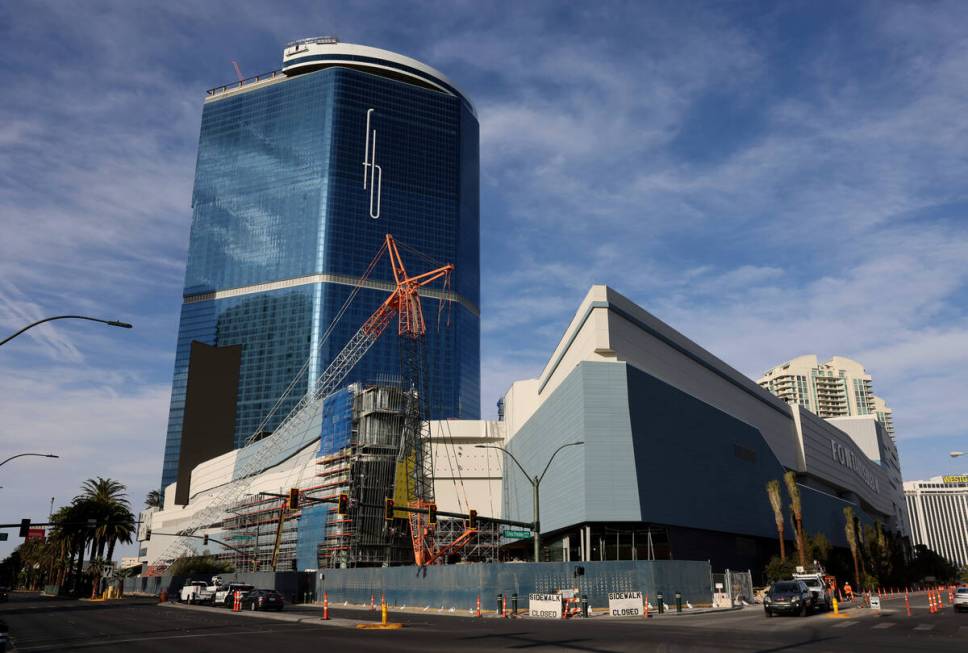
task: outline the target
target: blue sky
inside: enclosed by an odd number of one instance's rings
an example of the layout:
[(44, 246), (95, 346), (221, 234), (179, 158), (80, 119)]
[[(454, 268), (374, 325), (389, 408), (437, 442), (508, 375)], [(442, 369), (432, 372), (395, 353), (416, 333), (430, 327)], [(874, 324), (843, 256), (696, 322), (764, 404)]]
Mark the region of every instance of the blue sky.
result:
[(45, 517), (51, 496), (66, 503), (87, 476), (108, 475), (128, 484), (136, 506), (159, 478), (190, 216), (190, 199), (203, 91), (234, 79), (232, 59), (249, 75), (278, 69), (285, 41), (322, 33), (411, 55), (445, 72), (476, 102), (481, 121), (483, 404), (488, 414), (511, 380), (536, 376), (590, 284), (607, 283), (752, 377), (800, 353), (853, 356), (864, 363), (895, 414), (905, 479), (967, 470), (945, 452), (968, 447), (964, 399), (968, 385), (968, 4), (960, 2), (511, 2), (164, 2), (60, 2), (0, 4), (0, 217), (0, 328), (6, 333), (49, 313), (78, 312), (134, 321), (133, 332), (68, 321), (33, 331), (0, 351), (0, 453), (54, 450), (61, 460), (21, 459), (0, 469), (0, 518)]

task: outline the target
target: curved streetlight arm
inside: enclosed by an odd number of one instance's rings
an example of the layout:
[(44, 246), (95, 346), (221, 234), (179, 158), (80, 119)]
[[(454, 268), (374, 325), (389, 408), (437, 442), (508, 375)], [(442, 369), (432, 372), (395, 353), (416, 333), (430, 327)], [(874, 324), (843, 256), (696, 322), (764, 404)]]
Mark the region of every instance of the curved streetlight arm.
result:
[(523, 466), (510, 451), (502, 447), (494, 445), (475, 445), (475, 448), (488, 448), (500, 450), (507, 454), (519, 468), (532, 485), (536, 485), (536, 480), (540, 481), (536, 476), (534, 480)]
[(582, 441), (578, 441), (576, 442), (568, 443), (560, 446), (552, 455), (549, 460), (546, 466), (540, 476), (536, 478), (538, 485), (542, 481), (550, 466), (558, 453), (563, 449), (567, 447), (583, 445), (585, 443)]
[(961, 456), (968, 455), (968, 452), (957, 451), (953, 451), (948, 454), (953, 458), (956, 458)]
[(54, 454), (30, 453), (22, 453), (10, 457), (0, 463), (0, 467), (1, 466), (14, 459), (25, 456), (33, 456), (53, 458), (59, 458), (59, 456)]
[(130, 329), (133, 325), (129, 323), (113, 320), (106, 320), (80, 315), (60, 315), (42, 319), (26, 326), (1, 341), (0, 345), (2, 345), (28, 330), (34, 327), (47, 322), (55, 320), (68, 319), (78, 319), (102, 323), (111, 326)]

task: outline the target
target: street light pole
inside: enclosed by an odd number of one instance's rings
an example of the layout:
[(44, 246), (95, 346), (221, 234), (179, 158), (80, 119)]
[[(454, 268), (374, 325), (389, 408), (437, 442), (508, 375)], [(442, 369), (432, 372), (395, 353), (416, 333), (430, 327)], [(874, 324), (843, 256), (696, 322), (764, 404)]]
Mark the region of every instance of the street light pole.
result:
[(53, 320), (70, 319), (75, 319), (84, 320), (102, 323), (110, 326), (122, 328), (130, 329), (134, 326), (129, 323), (113, 320), (107, 320), (79, 315), (60, 315), (42, 319), (26, 326), (1, 341), (0, 346), (8, 342), (19, 335), (32, 328), (39, 325)]
[(553, 452), (540, 476), (536, 475), (532, 477), (511, 452), (504, 448), (496, 445), (474, 445), (478, 448), (488, 448), (500, 450), (509, 456), (522, 472), (527, 480), (531, 483), (533, 492), (533, 520), (534, 562), (540, 562), (540, 484), (558, 453), (566, 447), (584, 445), (583, 440), (562, 445)]
[(14, 459), (25, 456), (34, 456), (52, 458), (59, 458), (59, 456), (54, 454), (30, 453), (22, 453), (10, 457), (0, 462), (0, 466), (1, 466)]

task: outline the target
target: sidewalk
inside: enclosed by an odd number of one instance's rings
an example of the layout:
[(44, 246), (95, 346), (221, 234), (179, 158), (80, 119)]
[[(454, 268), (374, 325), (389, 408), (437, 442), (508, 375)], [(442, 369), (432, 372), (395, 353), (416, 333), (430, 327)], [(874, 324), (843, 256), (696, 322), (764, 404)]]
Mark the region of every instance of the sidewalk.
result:
[(269, 611), (245, 611), (235, 612), (209, 606), (190, 605), (174, 602), (158, 603), (160, 607), (208, 612), (217, 611), (222, 614), (233, 615), (243, 617), (258, 618), (309, 624), (350, 628), (356, 628), (358, 624), (370, 622), (339, 618), (332, 618), (324, 621), (321, 617), (321, 608), (311, 617), (308, 610), (302, 609), (275, 612)]

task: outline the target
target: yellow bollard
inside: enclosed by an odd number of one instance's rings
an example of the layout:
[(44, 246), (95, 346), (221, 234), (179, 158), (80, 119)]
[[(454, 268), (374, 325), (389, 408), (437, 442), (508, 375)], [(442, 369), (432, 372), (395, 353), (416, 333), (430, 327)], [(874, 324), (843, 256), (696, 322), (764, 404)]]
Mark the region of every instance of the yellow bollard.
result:
[(385, 601), (381, 603), (381, 622), (384, 626), (388, 624), (388, 614), (387, 605)]

